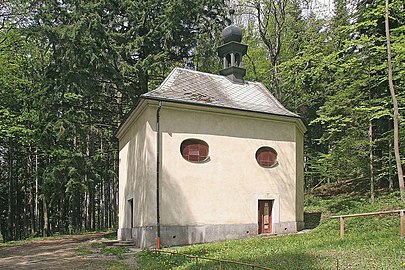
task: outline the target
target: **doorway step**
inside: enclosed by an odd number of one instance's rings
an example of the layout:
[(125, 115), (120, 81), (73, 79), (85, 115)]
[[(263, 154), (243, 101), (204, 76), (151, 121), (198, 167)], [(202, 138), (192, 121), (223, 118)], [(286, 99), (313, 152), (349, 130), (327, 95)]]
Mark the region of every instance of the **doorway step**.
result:
[(130, 247), (132, 246), (136, 246), (137, 244), (135, 240), (106, 240), (101, 242), (107, 246), (126, 246)]

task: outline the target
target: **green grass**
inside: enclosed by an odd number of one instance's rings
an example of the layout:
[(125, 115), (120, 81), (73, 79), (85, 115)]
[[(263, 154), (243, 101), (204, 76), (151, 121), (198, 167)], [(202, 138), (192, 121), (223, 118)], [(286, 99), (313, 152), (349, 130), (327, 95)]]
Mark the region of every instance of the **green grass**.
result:
[(80, 256), (81, 255), (90, 255), (95, 253), (91, 250), (89, 248), (87, 245), (80, 245), (82, 246), (78, 246), (75, 251), (76, 255)]
[[(405, 205), (400, 202), (398, 194), (380, 196), (373, 204), (368, 198), (343, 196), (328, 199), (308, 195), (305, 203), (306, 211), (315, 212), (322, 212), (322, 218), (319, 226), (308, 233), (274, 237), (257, 237), (241, 240), (189, 246), (169, 250), (198, 256), (230, 260), (249, 263), (267, 267), (278, 270), (305, 269), (311, 270), (324, 269), (405, 269), (405, 240), (401, 240), (399, 236), (399, 215), (349, 218), (345, 220), (345, 239), (339, 239), (339, 220), (327, 218), (334, 214), (345, 214), (367, 212), (382, 211), (394, 209), (404, 209)], [(144, 251), (137, 254), (139, 269), (218, 269), (219, 263), (202, 260), (196, 266), (196, 261), (179, 256), (163, 254), (156, 254), (150, 251)], [(224, 269), (248, 269), (229, 265), (223, 265)]]
[(129, 252), (127, 247), (117, 247), (111, 246), (113, 247), (105, 247), (100, 250), (101, 254), (107, 255), (111, 255), (116, 256), (121, 259), (124, 258), (125, 253)]
[(100, 242), (92, 242), (94, 243), (87, 244), (83, 244), (78, 246), (75, 251), (77, 255), (89, 255), (97, 253), (108, 256), (115, 256), (119, 259), (121, 259), (125, 258), (125, 254), (129, 252), (129, 249), (126, 247), (110, 246), (106, 246), (104, 243)]
[(111, 266), (108, 267), (107, 270), (132, 270), (131, 268), (124, 263), (123, 262), (115, 261), (114, 262), (110, 262)]
[(91, 261), (97, 264), (97, 267), (94, 267), (94, 269), (119, 270), (129, 270), (132, 268), (123, 260), (132, 255), (128, 255), (129, 249), (126, 247), (107, 246), (101, 242), (93, 242), (89, 244), (88, 243), (80, 245), (76, 248), (75, 253), (76, 256), (82, 256), (95, 255), (99, 259)]

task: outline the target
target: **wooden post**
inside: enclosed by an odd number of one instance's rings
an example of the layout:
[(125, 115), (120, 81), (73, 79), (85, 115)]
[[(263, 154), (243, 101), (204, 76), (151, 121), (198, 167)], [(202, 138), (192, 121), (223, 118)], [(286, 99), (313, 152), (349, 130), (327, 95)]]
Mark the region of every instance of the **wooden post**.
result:
[(347, 215), (341, 215), (331, 216), (331, 218), (339, 218), (340, 220), (340, 238), (342, 239), (344, 236), (344, 220), (345, 218), (354, 217), (366, 216), (377, 215), (389, 214), (396, 213), (400, 213), (400, 238), (404, 240), (405, 240), (405, 210), (403, 209), (397, 209), (399, 210), (384, 211), (380, 212), (364, 213), (353, 214)]
[(404, 211), (400, 211), (400, 238), (404, 240), (405, 238), (405, 213)]
[(344, 219), (341, 215), (340, 220), (340, 236), (343, 240), (344, 234)]

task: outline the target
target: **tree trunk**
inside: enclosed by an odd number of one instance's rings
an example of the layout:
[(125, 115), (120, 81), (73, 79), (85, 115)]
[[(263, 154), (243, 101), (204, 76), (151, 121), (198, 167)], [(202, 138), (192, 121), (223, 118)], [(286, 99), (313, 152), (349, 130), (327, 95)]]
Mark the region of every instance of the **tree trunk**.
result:
[(388, 177), (389, 191), (392, 192), (394, 187), (394, 183), (392, 175), (392, 143), (391, 139), (389, 139), (388, 154)]
[[(21, 207), (19, 203), (18, 202), (20, 201), (21, 197), (20, 193), (20, 188), (18, 166), (19, 166), (18, 161), (18, 151), (15, 155), (15, 164), (12, 165), (15, 166), (16, 170), (14, 176), (14, 181), (15, 187), (14, 185), (15, 191), (15, 197), (13, 198), (14, 202), (13, 203), (15, 208), (14, 215), (14, 220), (15, 238), (17, 239), (21, 239), (21, 226), (20, 222), (21, 212)], [(14, 159), (13, 162), (14, 164)]]
[[(89, 196), (88, 191), (85, 191), (84, 194), (84, 199), (83, 206), (84, 204), (83, 210), (83, 214), (85, 218), (84, 223), (84, 228), (82, 228), (86, 231), (89, 230)], [(84, 180), (87, 185), (88, 180), (87, 175), (86, 173), (85, 176)]]
[(373, 131), (372, 122), (370, 119), (369, 124), (369, 155), (370, 161), (369, 159), (370, 173), (370, 196), (373, 203), (375, 199), (375, 188), (374, 181), (373, 162)]
[(43, 236), (49, 236), (49, 226), (48, 217), (47, 206), (45, 194), (43, 196), (43, 223), (44, 221), (43, 230)]
[[(267, 4), (263, 4), (262, 1), (258, 1), (249, 1), (248, 4), (255, 9), (258, 29), (260, 37), (266, 48), (269, 58), (269, 69), (270, 89), (277, 99), (282, 99), (282, 93), (280, 84), (281, 82), (278, 67), (281, 64), (280, 57), (281, 48), (282, 44), (281, 39), (283, 34), (286, 15), (286, 9), (287, 1), (282, 0), (276, 3), (273, 1), (268, 2)], [(273, 31), (269, 30), (271, 26)], [(271, 22), (274, 24), (270, 26)]]
[(15, 226), (14, 221), (14, 210), (15, 208), (13, 203), (14, 201), (13, 190), (14, 192), (13, 185), (13, 175), (12, 171), (13, 167), (12, 143), (10, 139), (9, 141), (8, 156), (9, 161), (8, 168), (8, 176), (9, 180), (8, 185), (8, 207), (7, 220), (7, 224), (8, 228), (5, 231), (7, 232), (5, 236), (6, 241), (13, 240), (14, 238), (14, 230)]
[(394, 115), (393, 119), (394, 125), (394, 149), (396, 161), (398, 177), (400, 192), (402, 201), (405, 202), (405, 188), (401, 161), (399, 149), (399, 113), (398, 104), (395, 92), (393, 81), (393, 76), (391, 56), (390, 32), (389, 23), (389, 0), (386, 0), (385, 25), (386, 30), (387, 48), (388, 68), (389, 82), (389, 86), (392, 98), (394, 110)]
[(30, 163), (29, 165), (30, 159), (27, 159), (27, 174), (24, 178), (24, 181), (22, 189), (23, 189), (23, 197), (21, 201), (23, 202), (22, 209), (22, 221), (23, 227), (21, 228), (22, 232), (23, 239), (27, 238), (30, 233), (30, 219), (29, 221), (30, 216), (29, 205), (30, 205), (29, 194), (29, 184), (31, 176)]
[(39, 188), (38, 181), (38, 151), (36, 148), (35, 153), (35, 209), (34, 213), (35, 225), (35, 230), (37, 235), (39, 231), (40, 230), (39, 214), (38, 194), (38, 186)]

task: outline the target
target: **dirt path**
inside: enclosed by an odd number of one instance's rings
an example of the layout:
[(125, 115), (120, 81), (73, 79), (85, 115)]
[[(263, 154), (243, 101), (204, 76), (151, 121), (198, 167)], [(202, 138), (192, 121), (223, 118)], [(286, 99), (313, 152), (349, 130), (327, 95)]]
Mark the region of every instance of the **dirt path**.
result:
[(0, 248), (0, 269), (18, 269), (37, 270), (48, 269), (69, 270), (78, 269), (82, 270), (99, 269), (99, 270), (108, 269), (112, 262), (111, 257), (98, 254), (78, 255), (76, 251), (79, 246), (84, 245), (96, 239), (100, 239), (107, 233), (100, 233), (96, 234), (93, 234), (74, 236), (58, 239), (54, 239), (35, 241), (29, 243)]

